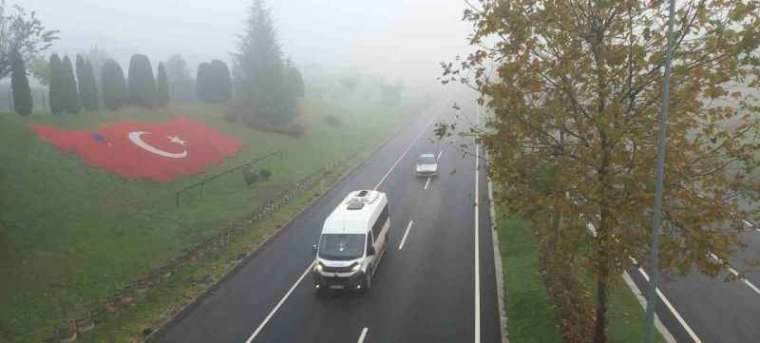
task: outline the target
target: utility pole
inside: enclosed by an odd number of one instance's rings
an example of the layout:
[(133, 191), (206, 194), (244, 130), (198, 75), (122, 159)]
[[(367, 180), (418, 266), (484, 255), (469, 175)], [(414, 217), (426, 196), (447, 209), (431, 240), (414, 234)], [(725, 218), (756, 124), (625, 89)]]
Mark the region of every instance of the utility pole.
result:
[(654, 338), (654, 317), (656, 308), (657, 298), (656, 290), (659, 279), (658, 261), (659, 239), (660, 230), (662, 222), (662, 215), (664, 180), (665, 159), (667, 142), (667, 126), (669, 105), (670, 89), (670, 81), (672, 65), (673, 45), (673, 33), (675, 10), (675, 0), (669, 0), (669, 12), (667, 38), (667, 49), (663, 82), (663, 96), (659, 121), (659, 128), (657, 150), (656, 189), (655, 202), (651, 232), (651, 239), (649, 267), (650, 277), (647, 295), (647, 303), (644, 340), (645, 343), (652, 343)]

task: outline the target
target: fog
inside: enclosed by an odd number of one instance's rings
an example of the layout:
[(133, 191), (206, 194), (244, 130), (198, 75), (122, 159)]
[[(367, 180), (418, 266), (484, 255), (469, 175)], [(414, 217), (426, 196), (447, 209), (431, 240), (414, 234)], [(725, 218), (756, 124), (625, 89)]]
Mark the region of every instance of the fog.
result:
[[(435, 79), (440, 73), (439, 61), (448, 61), (467, 52), (466, 36), (470, 30), (470, 24), (460, 21), (465, 4), (462, 0), (386, 0), (382, 1), (352, 0), (272, 0), (267, 2), (275, 19), (279, 40), (285, 54), (301, 67), (316, 64), (331, 70), (356, 71), (380, 74), (387, 80), (415, 87), (436, 85)], [(17, 3), (35, 12), (47, 28), (60, 30), (60, 38), (49, 52), (65, 53), (69, 54), (86, 51), (96, 46), (124, 64), (133, 53), (147, 54), (153, 61), (166, 59), (177, 52), (185, 57), (193, 69), (201, 62), (216, 58), (228, 61), (236, 46), (236, 36), (242, 32), (250, 0), (216, 0), (212, 1), (156, 0), (105, 1), (100, 0), (10, 0), (9, 4)]]

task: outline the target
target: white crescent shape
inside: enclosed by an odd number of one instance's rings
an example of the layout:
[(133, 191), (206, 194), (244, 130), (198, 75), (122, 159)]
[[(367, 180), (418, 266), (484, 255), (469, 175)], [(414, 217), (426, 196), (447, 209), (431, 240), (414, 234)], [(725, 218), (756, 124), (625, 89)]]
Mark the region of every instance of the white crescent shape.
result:
[(145, 134), (150, 134), (150, 132), (142, 131), (129, 132), (128, 137), (134, 144), (143, 149), (154, 154), (164, 157), (176, 159), (181, 159), (187, 157), (188, 153), (187, 150), (180, 153), (171, 153), (157, 148), (149, 144), (142, 140), (141, 136)]

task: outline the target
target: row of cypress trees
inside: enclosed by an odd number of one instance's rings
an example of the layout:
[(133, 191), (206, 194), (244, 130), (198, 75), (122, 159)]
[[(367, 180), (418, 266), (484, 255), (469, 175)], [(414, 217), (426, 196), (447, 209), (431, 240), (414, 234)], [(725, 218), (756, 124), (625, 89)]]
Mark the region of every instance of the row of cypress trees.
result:
[[(125, 78), (122, 68), (115, 60), (111, 59), (106, 60), (102, 68), (101, 75), (102, 94), (104, 106), (111, 111), (126, 105), (131, 105), (145, 107), (166, 106), (169, 102), (169, 86), (165, 68), (163, 63), (159, 63), (157, 81), (154, 75), (148, 56), (137, 54), (131, 57), (128, 73), (129, 79)], [(76, 58), (76, 79), (71, 61), (67, 55), (62, 60), (54, 53), (50, 59), (50, 106), (52, 114), (73, 113), (78, 113), (83, 106), (88, 111), (98, 110), (98, 91), (92, 64), (79, 54)]]

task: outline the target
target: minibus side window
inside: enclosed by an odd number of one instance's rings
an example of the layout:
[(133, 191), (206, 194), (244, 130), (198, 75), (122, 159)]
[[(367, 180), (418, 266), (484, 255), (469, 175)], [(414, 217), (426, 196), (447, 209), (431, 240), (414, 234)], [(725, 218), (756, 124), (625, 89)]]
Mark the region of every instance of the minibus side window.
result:
[(389, 213), (387, 203), (386, 205), (380, 215), (379, 215), (372, 228), (372, 232), (373, 231), (375, 236), (379, 235), (382, 229), (389, 217)]

